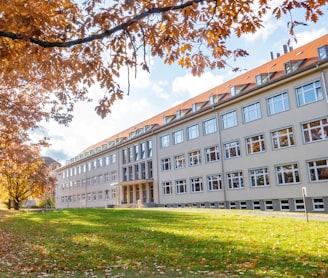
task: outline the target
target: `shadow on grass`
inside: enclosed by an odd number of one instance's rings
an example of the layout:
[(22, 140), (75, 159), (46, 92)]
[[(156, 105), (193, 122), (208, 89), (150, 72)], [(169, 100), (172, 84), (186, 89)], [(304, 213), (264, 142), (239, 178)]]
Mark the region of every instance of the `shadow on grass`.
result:
[(84, 273), (91, 269), (104, 275), (125, 273), (135, 277), (157, 276), (188, 277), (196, 276), (241, 275), (245, 277), (293, 277), (300, 275), (307, 277), (320, 276), (326, 271), (327, 249), (320, 252), (316, 248), (327, 248), (327, 234), (322, 234), (322, 241), (306, 242), (306, 232), (311, 232), (314, 237), (316, 232), (321, 233), (322, 229), (314, 223), (301, 233), (298, 220), (279, 221), (274, 219), (260, 218), (242, 215), (219, 215), (199, 213), (183, 213), (167, 211), (133, 210), (78, 209), (39, 213), (21, 214), (21, 217), (5, 220), (10, 227), (26, 239), (25, 244), (27, 251), (26, 264), (34, 264), (34, 271), (58, 272), (69, 271)]

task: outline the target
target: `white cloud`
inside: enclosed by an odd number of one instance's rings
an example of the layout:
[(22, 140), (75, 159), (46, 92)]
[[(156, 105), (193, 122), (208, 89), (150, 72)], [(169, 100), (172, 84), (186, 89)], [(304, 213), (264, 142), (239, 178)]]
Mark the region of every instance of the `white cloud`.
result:
[(177, 77), (173, 80), (172, 85), (172, 92), (178, 95), (182, 95), (187, 94), (186, 98), (183, 99), (185, 100), (195, 96), (218, 85), (223, 82), (223, 76), (219, 75), (214, 75), (213, 73), (209, 72), (205, 72), (202, 76), (198, 77), (199, 76), (194, 76), (191, 74), (187, 74), (181, 77)]
[(312, 29), (301, 32), (297, 32), (296, 30), (297, 44), (293, 43), (293, 47), (298, 47), (310, 42), (324, 35), (328, 32), (328, 29), (326, 28), (322, 28), (318, 29), (316, 28), (312, 28)]

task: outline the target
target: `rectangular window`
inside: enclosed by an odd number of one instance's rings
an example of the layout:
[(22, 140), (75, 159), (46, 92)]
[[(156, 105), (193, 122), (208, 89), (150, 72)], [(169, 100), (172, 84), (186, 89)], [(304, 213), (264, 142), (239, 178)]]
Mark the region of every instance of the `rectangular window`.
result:
[(132, 181), (133, 179), (133, 167), (131, 166), (128, 167), (128, 171), (129, 175), (128, 173), (129, 179), (129, 181)]
[(127, 163), (128, 159), (128, 153), (127, 149), (123, 149), (125, 150), (122, 150), (122, 163), (125, 164)]
[(253, 210), (261, 210), (261, 208), (260, 201), (254, 201), (252, 202)]
[(228, 173), (226, 174), (228, 186), (229, 189), (239, 189), (244, 187), (243, 176), (242, 171), (236, 171), (238, 172), (234, 172)]
[(133, 161), (134, 156), (133, 155), (133, 147), (129, 147), (128, 150), (128, 161), (129, 163)]
[(141, 159), (145, 159), (146, 157), (146, 143), (144, 142), (143, 141), (140, 145), (141, 152), (140, 157)]
[(280, 210), (283, 211), (290, 211), (289, 200), (280, 200)]
[(222, 128), (225, 129), (236, 126), (237, 124), (237, 115), (236, 111), (232, 111), (232, 112), (227, 113), (223, 115), (222, 116)]
[(217, 132), (217, 123), (215, 118), (211, 119), (210, 119), (203, 122), (203, 134), (206, 135), (211, 134)]
[(111, 174), (111, 179), (112, 181), (116, 181), (117, 179), (117, 171), (112, 171)]
[(182, 155), (178, 155), (174, 157), (174, 168), (177, 169), (185, 168), (186, 165), (185, 158), (184, 154), (180, 154)]
[(271, 97), (267, 99), (267, 104), (268, 114), (271, 115), (279, 113), (284, 111), (289, 110), (290, 106), (289, 105), (288, 95), (287, 92), (285, 92)]
[(107, 156), (105, 158), (105, 164), (107, 167), (110, 163), (110, 158), (111, 157)]
[(175, 132), (174, 131), (173, 136), (174, 144), (178, 144), (183, 142), (183, 130), (179, 130)]
[(183, 194), (187, 192), (186, 184), (186, 180), (184, 179), (180, 180), (176, 180), (175, 182), (176, 188), (176, 193), (179, 194)]
[(328, 57), (328, 45), (324, 45), (318, 48), (318, 56), (319, 60), (322, 60)]
[(152, 141), (147, 141), (147, 154), (148, 156), (146, 157), (151, 158), (152, 156)]
[(294, 136), (293, 130), (292, 127), (288, 127), (290, 128), (281, 129), (276, 131), (271, 132), (272, 141), (273, 149), (279, 149), (288, 147), (293, 146), (295, 145)]
[(309, 175), (310, 182), (317, 182), (324, 181), (328, 181), (328, 159), (320, 159), (322, 160), (311, 161), (307, 162), (308, 171)]
[(267, 200), (264, 202), (265, 210), (267, 210), (272, 211), (273, 209), (273, 204), (272, 200)]
[(116, 154), (112, 154), (111, 157), (111, 162), (112, 164), (116, 163)]
[(323, 94), (320, 81), (316, 81), (300, 87), (296, 88), (297, 101), (298, 105), (299, 106), (300, 106), (315, 102), (323, 99)]
[(215, 191), (222, 190), (222, 187), (221, 176), (218, 174), (214, 175), (211, 175), (207, 176), (207, 181), (208, 191)]
[(168, 133), (167, 135), (161, 136), (160, 139), (160, 144), (161, 148), (165, 148), (169, 146), (170, 142), (170, 139)]
[(173, 192), (172, 183), (171, 181), (164, 181), (166, 182), (162, 182), (163, 195), (172, 195)]
[(152, 161), (148, 161), (147, 163), (148, 169), (148, 179), (152, 179), (153, 177), (153, 168)]
[(259, 102), (243, 107), (242, 109), (243, 115), (243, 119), (245, 123), (256, 120), (261, 118), (261, 114), (260, 103)]
[(127, 181), (127, 176), (128, 178), (127, 173), (127, 169), (125, 166), (123, 169), (123, 181)]
[(295, 211), (304, 211), (305, 209), (305, 208), (304, 204), (303, 199), (296, 199), (295, 201), (294, 199)]
[(249, 171), (251, 186), (252, 187), (260, 187), (269, 186), (269, 179), (268, 168), (259, 168), (257, 169), (253, 169)]
[(311, 142), (324, 140), (328, 140), (328, 118), (324, 118), (322, 119), (302, 124), (302, 128), (304, 140), (305, 143), (309, 143)]
[(247, 209), (247, 202), (245, 201), (241, 201), (240, 204), (240, 209)]
[(161, 162), (161, 170), (163, 171), (167, 171), (171, 170), (171, 158), (164, 158), (166, 159), (162, 159)]
[(235, 142), (226, 143), (224, 144), (225, 158), (229, 158), (238, 157), (240, 156), (240, 145), (238, 141), (233, 141)]
[(135, 145), (134, 148), (134, 161), (138, 161), (139, 159), (139, 145)]
[(206, 163), (211, 162), (218, 161), (219, 159), (219, 146), (214, 146), (206, 148), (205, 149), (205, 157)]
[(247, 154), (252, 154), (256, 153), (263, 152), (265, 151), (264, 138), (264, 136), (262, 135), (256, 135), (258, 136), (254, 136), (247, 138), (246, 139), (246, 144)]
[(313, 200), (312, 198), (313, 211), (324, 211), (324, 202), (322, 198), (314, 198)]
[(145, 163), (141, 163), (140, 165), (141, 169), (140, 168), (141, 174), (141, 179), (146, 179), (146, 168)]
[(140, 179), (139, 166), (140, 165), (136, 164), (134, 166), (134, 178), (135, 180), (139, 180)]
[(276, 167), (276, 172), (277, 180), (279, 185), (293, 184), (298, 183), (300, 182), (298, 166), (295, 162), (295, 164), (291, 164), (281, 165)]
[(201, 155), (199, 150), (195, 151), (193, 151), (188, 153), (189, 162), (189, 166), (200, 165), (201, 163)]
[(198, 124), (191, 126), (187, 128), (188, 140), (191, 140), (199, 137), (199, 128)]
[(191, 188), (191, 192), (195, 193), (198, 192), (203, 192), (203, 181), (201, 177), (197, 177), (195, 178), (191, 178), (190, 181)]

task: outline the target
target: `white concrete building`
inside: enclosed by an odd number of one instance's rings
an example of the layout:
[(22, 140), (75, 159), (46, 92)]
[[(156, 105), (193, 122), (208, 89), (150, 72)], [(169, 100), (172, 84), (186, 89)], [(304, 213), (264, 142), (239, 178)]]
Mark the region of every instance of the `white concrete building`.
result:
[[(58, 180), (56, 192), (56, 208), (89, 207), (129, 207), (146, 206), (235, 208), (240, 209), (298, 211), (303, 211), (306, 205), (308, 211), (328, 212), (328, 96), (327, 92), (328, 68), (328, 34), (312, 42), (291, 51), (239, 76), (160, 114), (92, 146), (67, 162), (65, 166), (58, 169)], [(307, 192), (304, 204), (303, 196), (304, 187)]]

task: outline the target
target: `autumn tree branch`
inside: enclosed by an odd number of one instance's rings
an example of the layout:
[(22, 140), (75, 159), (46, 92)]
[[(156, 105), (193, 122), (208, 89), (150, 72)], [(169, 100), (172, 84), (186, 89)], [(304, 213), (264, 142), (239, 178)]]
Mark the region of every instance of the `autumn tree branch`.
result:
[[(158, 7), (152, 8), (132, 18), (127, 21), (101, 33), (88, 36), (84, 38), (68, 41), (52, 41), (41, 40), (37, 38), (33, 37), (27, 38), (30, 42), (43, 47), (44, 48), (54, 48), (52, 47), (68, 48), (77, 45), (83, 44), (97, 40), (100, 40), (110, 36), (117, 32), (125, 30), (131, 25), (143, 19), (155, 14), (160, 14), (169, 11), (179, 10), (184, 9), (198, 3), (207, 2), (211, 2), (214, 0), (191, 0), (179, 5), (164, 7)], [(0, 37), (5, 37), (9, 38), (13, 40), (23, 40), (25, 39), (23, 35), (8, 31), (0, 31)]]

